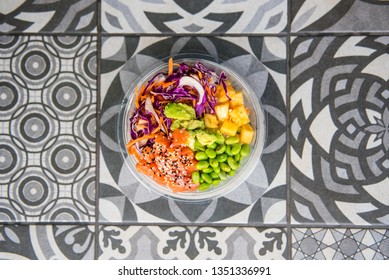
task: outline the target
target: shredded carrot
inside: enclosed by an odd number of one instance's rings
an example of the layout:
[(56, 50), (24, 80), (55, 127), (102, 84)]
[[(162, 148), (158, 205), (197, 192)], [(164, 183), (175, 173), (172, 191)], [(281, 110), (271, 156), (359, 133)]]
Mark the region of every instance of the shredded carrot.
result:
[(160, 119), (160, 122), (164, 128), (167, 134), (168, 130), (167, 127), (165, 123), (166, 122), (164, 122), (162, 117), (160, 117), (159, 121)]
[(136, 143), (143, 140), (147, 140), (152, 138), (156, 138), (155, 137), (157, 133), (160, 129), (158, 126), (152, 133), (148, 134), (145, 135), (136, 139), (134, 139), (128, 142), (126, 146), (127, 148), (128, 149)]
[(168, 75), (171, 75), (173, 72), (173, 59), (174, 58), (170, 57), (168, 63)]
[(139, 100), (140, 94), (138, 86), (136, 86), (135, 91), (135, 96), (136, 94), (135, 98), (135, 102), (136, 108), (139, 108)]
[(140, 160), (141, 161), (142, 158), (141, 157), (139, 154), (140, 153), (136, 150), (135, 145), (132, 145), (128, 150), (129, 154), (131, 154), (135, 155), (135, 156), (139, 163)]
[(202, 77), (202, 73), (199, 71), (197, 71), (198, 75), (201, 81)]

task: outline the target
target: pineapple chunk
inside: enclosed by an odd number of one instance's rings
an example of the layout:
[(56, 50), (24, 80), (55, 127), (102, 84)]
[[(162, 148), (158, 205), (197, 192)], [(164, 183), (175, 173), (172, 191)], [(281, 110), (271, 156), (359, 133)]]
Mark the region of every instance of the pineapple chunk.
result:
[(237, 131), (239, 126), (236, 124), (228, 120), (225, 120), (220, 128), (221, 133), (222, 133), (228, 136), (233, 136), (235, 135)]
[(221, 84), (217, 86), (216, 93), (216, 97), (218, 101), (218, 103), (222, 103), (230, 101), (229, 100), (225, 93), (223, 86)]
[(229, 95), (231, 99), (230, 102), (230, 108), (234, 108), (240, 106), (240, 105), (244, 105), (244, 101), (243, 94), (240, 92), (235, 92), (231, 94), (229, 94)]
[(222, 103), (215, 106), (215, 111), (217, 116), (220, 122), (221, 121), (225, 121), (223, 120), (227, 119), (229, 111), (229, 102), (224, 102), (226, 103)]
[(232, 122), (233, 122), (239, 126), (241, 126), (250, 122), (250, 120), (247, 112), (245, 107), (242, 105), (240, 105), (234, 108), (229, 112), (229, 116)]
[(254, 133), (253, 129), (250, 124), (245, 124), (241, 127), (240, 136), (240, 142), (243, 144), (250, 144), (253, 138), (254, 134)]
[(204, 114), (204, 118), (205, 126), (208, 128), (218, 128), (219, 121), (218, 120), (216, 116), (211, 114)]

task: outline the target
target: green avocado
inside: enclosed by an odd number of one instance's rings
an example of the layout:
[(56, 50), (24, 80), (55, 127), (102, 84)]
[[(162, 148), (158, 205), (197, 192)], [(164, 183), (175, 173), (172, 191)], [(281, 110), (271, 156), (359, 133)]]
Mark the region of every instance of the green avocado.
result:
[(196, 130), (196, 137), (199, 143), (204, 146), (207, 146), (212, 144), (218, 140), (217, 136), (214, 133), (203, 130)]
[(188, 105), (181, 103), (168, 103), (164, 109), (164, 113), (166, 117), (178, 120), (195, 120), (196, 118), (196, 114), (194, 108)]
[(204, 129), (205, 127), (204, 121), (202, 120), (174, 120), (170, 128), (173, 131), (180, 128), (183, 128), (187, 130)]

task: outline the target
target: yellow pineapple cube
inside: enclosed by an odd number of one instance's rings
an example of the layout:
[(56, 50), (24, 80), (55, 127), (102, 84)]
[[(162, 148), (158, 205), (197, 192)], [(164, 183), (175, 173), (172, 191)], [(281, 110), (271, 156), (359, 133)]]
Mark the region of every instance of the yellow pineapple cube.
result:
[(247, 111), (245, 107), (242, 105), (240, 105), (236, 107), (229, 111), (229, 114), (230, 120), (239, 126), (241, 126), (250, 122), (249, 116)]
[(225, 93), (223, 86), (221, 84), (217, 86), (216, 93), (216, 97), (218, 101), (218, 103), (222, 103), (230, 101), (229, 100)]
[(223, 121), (228, 118), (229, 108), (229, 102), (224, 102), (226, 103), (223, 103), (216, 105), (214, 109), (215, 109), (216, 114), (219, 121)]
[(220, 128), (221, 133), (222, 133), (228, 136), (233, 136), (235, 135), (237, 131), (239, 126), (236, 124), (228, 120), (225, 120), (222, 124)]
[(230, 98), (231, 98), (230, 103), (230, 108), (234, 108), (240, 106), (240, 105), (244, 105), (244, 101), (243, 94), (241, 92), (237, 92), (235, 91), (231, 94), (229, 94)]
[(216, 116), (211, 114), (204, 114), (204, 122), (206, 127), (209, 128), (218, 128), (219, 122)]
[(252, 140), (254, 135), (254, 131), (250, 124), (245, 124), (241, 127), (240, 136), (240, 142), (243, 144), (250, 144)]

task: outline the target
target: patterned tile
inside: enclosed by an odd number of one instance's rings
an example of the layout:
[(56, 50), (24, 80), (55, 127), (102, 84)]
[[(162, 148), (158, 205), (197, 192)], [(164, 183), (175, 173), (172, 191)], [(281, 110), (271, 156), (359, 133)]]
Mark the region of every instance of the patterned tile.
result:
[(95, 0), (59, 0), (55, 1), (51, 0), (25, 1), (27, 0), (2, 0), (0, 3), (0, 32), (4, 33), (11, 32), (51, 32), (55, 33), (72, 32), (96, 32), (97, 5)]
[(238, 259), (242, 260), (251, 259), (286, 259), (286, 229), (271, 228), (267, 229), (226, 227), (219, 228), (203, 227), (186, 227), (174, 226), (168, 227), (146, 226), (131, 226), (129, 227), (105, 226), (100, 228), (99, 235), (99, 259), (178, 259), (182, 260), (221, 259)]
[(1, 36), (0, 44), (0, 221), (10, 222), (15, 221), (94, 221), (95, 205), (95, 189), (96, 93), (96, 37)]
[(316, 0), (314, 1), (308, 0), (291, 1), (292, 31), (317, 31), (340, 32), (367, 31), (387, 31), (389, 28), (389, 1), (383, 0), (337, 0), (333, 1), (323, 0)]
[(195, 1), (187, 0), (168, 0), (164, 1), (154, 0), (135, 0), (131, 1), (119, 0), (102, 0), (102, 25), (104, 32), (113, 33), (136, 33), (140, 34), (147, 33), (176, 34), (199, 33), (205, 34), (224, 33), (250, 34), (253, 33), (279, 33), (285, 30), (287, 21), (287, 0), (276, 0), (272, 1), (262, 0), (199, 0)]
[(48, 226), (38, 225), (24, 226), (0, 225), (0, 259), (19, 260), (25, 259), (36, 260), (81, 260), (94, 259), (94, 244), (95, 239), (94, 226), (74, 226), (63, 225), (59, 226), (47, 225)]
[[(285, 68), (285, 42), (283, 38), (249, 38), (245, 37), (231, 38), (178, 37), (168, 38), (146, 37), (105, 37), (102, 44), (102, 87), (101, 130), (100, 203), (100, 220), (106, 222), (120, 222), (124, 221), (153, 223), (158, 222), (201, 223), (222, 222), (243, 224), (268, 223), (284, 223), (286, 211), (286, 176), (285, 153), (286, 147)], [(263, 156), (252, 176), (236, 190), (216, 200), (199, 203), (179, 202), (151, 193), (134, 178), (123, 163), (117, 142), (117, 116), (120, 103), (131, 82), (145, 69), (160, 59), (172, 55), (191, 52), (190, 50), (216, 57), (224, 57), (229, 64), (235, 66), (257, 92), (265, 111), (268, 126), (267, 137)]]
[(389, 48), (389, 37), (358, 36), (342, 37), (294, 37), (291, 46), (292, 67), (291, 72), (291, 161), (292, 215), (294, 223), (302, 223), (311, 222), (315, 223), (364, 225), (369, 224), (389, 224), (389, 192), (387, 191), (389, 170), (389, 109), (388, 105), (389, 91)]
[(369, 260), (385, 260), (389, 259), (389, 231), (382, 229), (344, 229), (334, 228), (330, 229), (310, 228), (292, 229), (292, 255), (293, 259), (320, 259), (335, 260), (346, 259)]

